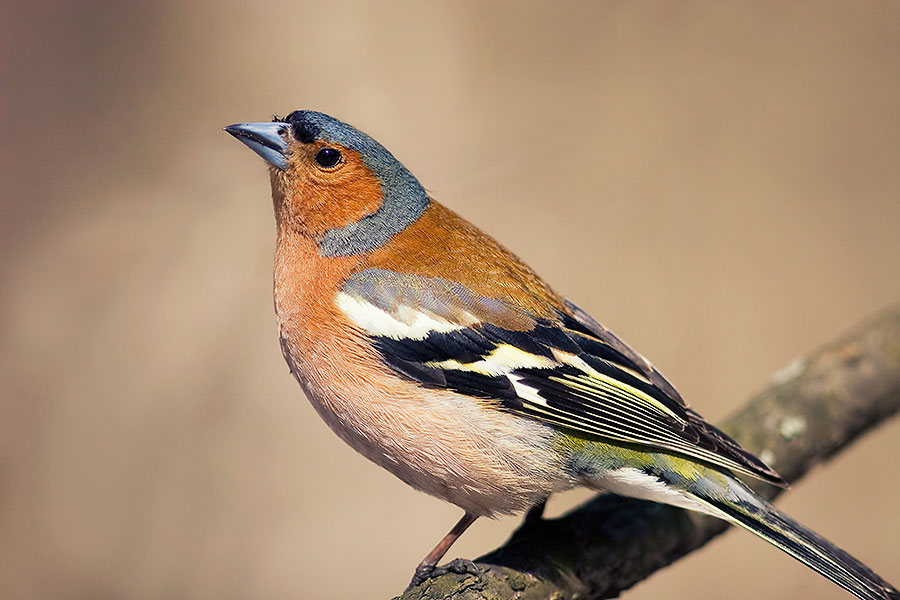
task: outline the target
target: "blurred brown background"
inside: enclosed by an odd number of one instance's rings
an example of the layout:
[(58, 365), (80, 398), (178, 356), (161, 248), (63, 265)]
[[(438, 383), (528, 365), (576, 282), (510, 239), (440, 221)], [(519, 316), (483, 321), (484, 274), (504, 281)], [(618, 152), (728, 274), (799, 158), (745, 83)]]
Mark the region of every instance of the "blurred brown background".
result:
[[(275, 338), (270, 283), (273, 225), (264, 163), (220, 128), (302, 108), (320, 109), (355, 124), (387, 145), (440, 200), (493, 233), (569, 296), (654, 360), (706, 417), (720, 420), (785, 364), (900, 297), (900, 4), (893, 2), (310, 3), (50, 2), (5, 2), (0, 10), (0, 411), (0, 598), (385, 598), (403, 589), (415, 564), (458, 517), (458, 509), (413, 491), (352, 452), (321, 423), (286, 370)], [(893, 421), (814, 473), (780, 502), (790, 512), (863, 559), (893, 583), (900, 583), (899, 423)], [(733, 532), (626, 594), (624, 598), (846, 598), (839, 589), (747, 533)], [(501, 543), (518, 521), (478, 522), (450, 554), (474, 557)], [(556, 513), (585, 496), (569, 493), (550, 506)]]

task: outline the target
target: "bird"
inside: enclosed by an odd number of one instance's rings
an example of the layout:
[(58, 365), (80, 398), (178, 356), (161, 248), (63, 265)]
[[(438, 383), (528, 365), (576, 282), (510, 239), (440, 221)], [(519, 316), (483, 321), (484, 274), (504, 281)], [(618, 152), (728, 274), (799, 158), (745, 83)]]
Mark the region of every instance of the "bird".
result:
[(774, 507), (740, 480), (745, 476), (783, 487), (787, 484), (773, 469), (695, 412), (655, 366), (583, 310), (557, 293), (526, 264), (496, 240), (432, 198), (415, 176), (379, 142), (351, 125), (315, 110), (295, 110), (283, 118), (230, 125), (223, 129), (267, 161), (276, 225), (274, 303), (280, 346), (289, 368), (322, 420), (350, 446), (409, 485), (462, 508), (463, 516), (415, 569), (410, 588), (442, 572), (438, 564), (455, 540), (478, 518), (540, 509), (550, 495), (577, 486), (662, 503), (714, 516), (753, 532), (863, 600), (899, 599), (899, 592), (865, 565)]

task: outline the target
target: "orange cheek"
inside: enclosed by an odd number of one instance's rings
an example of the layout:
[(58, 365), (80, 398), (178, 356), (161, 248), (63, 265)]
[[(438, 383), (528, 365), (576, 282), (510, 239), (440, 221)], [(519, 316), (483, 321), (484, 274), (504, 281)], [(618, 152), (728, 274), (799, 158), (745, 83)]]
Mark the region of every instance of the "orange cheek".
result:
[(288, 219), (302, 233), (312, 236), (318, 236), (328, 230), (348, 225), (377, 210), (383, 199), (380, 181), (362, 162), (355, 153), (345, 152), (346, 164), (336, 172), (320, 172), (315, 166), (302, 162), (293, 166), (284, 177), (283, 206), (279, 212), (276, 199), (276, 212), (284, 213), (279, 218)]

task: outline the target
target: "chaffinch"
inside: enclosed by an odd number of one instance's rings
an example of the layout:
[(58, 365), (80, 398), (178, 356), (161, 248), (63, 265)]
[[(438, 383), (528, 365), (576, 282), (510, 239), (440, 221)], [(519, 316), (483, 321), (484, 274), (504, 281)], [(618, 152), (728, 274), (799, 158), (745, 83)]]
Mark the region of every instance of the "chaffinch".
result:
[(485, 233), (429, 197), (417, 179), (382, 145), (357, 129), (323, 113), (301, 110), (269, 122), (231, 125), (224, 129), (268, 161), (277, 232), (274, 278), (274, 301), (281, 347), (288, 365), (320, 416), (348, 444), (413, 487), (460, 506), (465, 515), (417, 567), (411, 586), (428, 579), (451, 544), (480, 516), (519, 512), (543, 503), (551, 493), (581, 486), (664, 503), (712, 515), (752, 531), (862, 599), (900, 598), (899, 592), (861, 563), (775, 508), (736, 478), (744, 474), (779, 486), (785, 483), (771, 468), (694, 412), (655, 367), (590, 316), (555, 292), (518, 258)]

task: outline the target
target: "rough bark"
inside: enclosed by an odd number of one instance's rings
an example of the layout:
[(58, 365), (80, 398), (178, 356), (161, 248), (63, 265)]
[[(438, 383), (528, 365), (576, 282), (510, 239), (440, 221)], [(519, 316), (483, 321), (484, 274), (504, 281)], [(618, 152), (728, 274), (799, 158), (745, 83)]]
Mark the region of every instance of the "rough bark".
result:
[[(665, 566), (705, 544), (728, 527), (724, 521), (657, 504), (603, 495), (559, 518), (550, 520), (528, 519), (503, 546), (475, 561), (482, 574), (447, 573), (401, 595), (402, 600), (433, 598), (461, 600), (476, 599), (589, 599), (611, 598)], [(823, 462), (900, 409), (900, 304), (864, 322), (836, 340), (785, 367), (773, 376), (768, 387), (750, 400), (738, 413), (721, 425), (723, 429), (771, 465), (789, 482), (797, 481), (815, 465)], [(783, 490), (756, 482), (752, 487), (771, 500)]]

